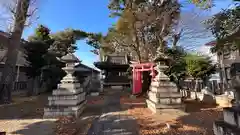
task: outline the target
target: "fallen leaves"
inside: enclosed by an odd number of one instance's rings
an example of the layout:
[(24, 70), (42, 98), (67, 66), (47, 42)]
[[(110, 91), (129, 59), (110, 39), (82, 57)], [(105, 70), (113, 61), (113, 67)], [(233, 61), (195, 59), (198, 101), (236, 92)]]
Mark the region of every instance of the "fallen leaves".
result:
[(95, 117), (90, 117), (86, 119), (77, 118), (68, 116), (62, 116), (64, 117), (59, 117), (57, 121), (56, 120), (57, 125), (55, 130), (55, 134), (58, 135), (86, 135), (93, 122), (94, 118)]
[[(212, 128), (213, 122), (217, 119), (222, 116), (222, 110), (221, 108), (213, 107), (209, 107), (205, 105), (200, 106), (199, 104), (191, 103), (189, 111), (190, 110), (195, 110), (195, 112), (192, 112), (188, 115), (184, 116), (180, 116), (176, 119), (174, 118), (173, 117), (171, 121), (166, 121), (167, 118), (161, 118), (161, 114), (157, 115), (154, 115), (148, 108), (144, 107), (136, 107), (134, 103), (128, 108), (127, 109), (128, 114), (136, 118), (139, 128), (140, 135), (213, 135)], [(132, 99), (126, 96), (125, 97), (121, 97), (121, 104), (123, 105), (129, 103), (145, 102), (144, 101), (143, 99)], [(171, 120), (171, 115), (162, 115), (162, 117), (170, 117)], [(166, 125), (167, 122), (169, 124), (171, 128), (168, 128)]]
[(104, 101), (104, 97), (100, 96), (97, 97), (92, 99), (87, 100), (87, 104), (102, 104)]
[(57, 125), (55, 130), (55, 134), (58, 135), (73, 135), (77, 133), (76, 119), (73, 117), (61, 117), (56, 121)]

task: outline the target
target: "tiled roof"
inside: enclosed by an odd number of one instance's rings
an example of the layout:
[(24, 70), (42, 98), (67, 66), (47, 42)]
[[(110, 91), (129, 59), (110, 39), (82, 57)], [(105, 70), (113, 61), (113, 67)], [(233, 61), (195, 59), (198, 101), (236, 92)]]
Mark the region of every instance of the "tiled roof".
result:
[[(28, 63), (24, 57), (25, 54), (21, 51), (19, 51), (18, 54), (16, 65), (19, 66), (28, 66)], [(6, 57), (5, 57), (7, 50), (0, 50), (0, 64), (4, 64), (6, 60)]]
[(84, 68), (90, 71), (92, 71), (96, 73), (100, 73), (101, 72), (97, 70), (88, 66), (81, 63), (80, 63), (74, 67), (78, 68), (79, 67)]
[[(6, 60), (5, 54), (6, 56), (7, 49), (5, 48), (8, 43), (8, 39), (10, 35), (9, 33), (4, 32), (0, 30), (0, 44), (3, 45), (4, 48), (0, 49), (0, 64), (4, 64)], [(17, 60), (16, 65), (21, 66), (28, 66), (28, 63), (24, 57), (25, 53), (24, 55), (24, 50), (22, 46), (19, 50)], [(22, 42), (25, 42), (23, 39)], [(23, 45), (24, 44), (20, 45), (23, 46)]]
[(9, 34), (0, 30), (0, 44), (2, 45), (6, 45), (8, 41), (8, 37), (11, 36)]

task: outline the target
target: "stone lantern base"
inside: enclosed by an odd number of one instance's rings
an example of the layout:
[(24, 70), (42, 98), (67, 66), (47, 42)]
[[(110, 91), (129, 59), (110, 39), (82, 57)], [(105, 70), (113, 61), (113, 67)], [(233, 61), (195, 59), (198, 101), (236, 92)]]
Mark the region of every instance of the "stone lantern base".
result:
[(153, 79), (150, 86), (150, 90), (148, 93), (147, 105), (149, 109), (150, 109), (155, 113), (159, 113), (167, 111), (173, 111), (184, 110), (185, 108), (184, 104), (182, 102), (182, 96), (180, 92), (178, 92), (177, 85), (170, 81), (170, 80), (168, 76), (163, 73), (164, 69), (169, 68), (165, 65), (162, 65), (159, 63), (156, 68), (157, 72), (158, 70), (158, 75), (156, 76), (154, 80)]
[[(57, 86), (60, 87), (56, 90), (53, 90), (52, 95), (53, 96), (48, 97), (48, 104), (46, 108), (44, 108), (44, 118), (55, 118), (61, 116), (71, 116), (78, 117), (80, 113), (81, 114), (84, 109), (86, 102), (85, 96), (86, 94), (80, 86), (81, 86), (80, 83), (78, 83), (74, 82), (76, 83), (62, 83)], [(63, 79), (62, 82), (64, 82)]]
[(223, 109), (223, 120), (218, 120), (214, 122), (213, 126), (214, 134), (217, 135), (240, 135), (240, 107), (228, 107)]
[(81, 114), (85, 107), (86, 102), (85, 97), (85, 92), (80, 93), (71, 95), (54, 95), (48, 98), (49, 102), (49, 103), (44, 110), (44, 118), (55, 118), (61, 116), (72, 116), (77, 117)]
[(169, 81), (152, 81), (150, 88), (150, 90), (148, 93), (147, 105), (149, 109), (150, 109), (155, 113), (160, 113), (166, 111), (176, 111), (176, 109), (184, 110), (185, 107), (183, 103), (182, 105), (182, 97), (180, 91), (179, 93), (175, 84)]

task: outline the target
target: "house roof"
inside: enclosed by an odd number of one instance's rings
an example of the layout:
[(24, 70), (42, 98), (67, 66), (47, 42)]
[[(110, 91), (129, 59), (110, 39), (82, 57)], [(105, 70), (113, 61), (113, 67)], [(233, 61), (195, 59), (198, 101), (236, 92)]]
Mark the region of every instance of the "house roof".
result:
[(0, 30), (0, 41), (1, 45), (6, 45), (8, 43), (10, 34), (7, 33)]
[(207, 46), (215, 46), (216, 45), (216, 41), (211, 41), (205, 44)]
[(92, 72), (99, 73), (101, 72), (97, 70), (88, 66), (81, 63), (78, 64), (74, 67), (79, 68), (79, 71), (83, 71)]
[[(232, 31), (230, 31), (232, 32), (224, 37), (226, 38), (221, 39), (222, 43), (224, 41), (228, 41), (239, 40), (240, 35), (239, 37), (240, 33), (240, 27), (237, 28)], [(217, 42), (215, 41), (211, 41), (205, 44), (207, 46), (215, 46)]]
[[(19, 51), (18, 54), (16, 65), (19, 66), (28, 66), (29, 65), (26, 59), (25, 58), (25, 54), (21, 51)], [(6, 58), (6, 56), (7, 50), (0, 50), (0, 64), (5, 64)]]
[[(6, 32), (4, 32), (0, 30), (0, 45), (2, 45), (0, 51), (0, 64), (5, 64), (6, 58), (7, 47), (6, 47), (9, 41), (10, 34)], [(22, 46), (25, 44), (23, 43), (27, 41), (22, 40), (22, 44), (18, 52), (18, 55), (16, 65), (19, 66), (28, 66), (28, 62), (27, 61), (25, 58), (24, 50)]]

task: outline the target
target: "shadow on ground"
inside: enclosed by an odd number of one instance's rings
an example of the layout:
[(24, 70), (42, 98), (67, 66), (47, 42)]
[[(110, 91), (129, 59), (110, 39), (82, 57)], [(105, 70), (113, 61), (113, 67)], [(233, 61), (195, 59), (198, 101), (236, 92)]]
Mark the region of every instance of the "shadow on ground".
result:
[(4, 120), (19, 119), (23, 118), (26, 119), (41, 119), (43, 115), (43, 111), (44, 107), (47, 103), (48, 102), (47, 98), (49, 95), (49, 93), (45, 94), (29, 97), (23, 96), (13, 97), (13, 101), (11, 104), (1, 105), (0, 106), (0, 120)]
[[(208, 135), (214, 135), (213, 132), (213, 125), (214, 121), (221, 118), (222, 116), (222, 108), (218, 108), (217, 105), (213, 104), (206, 104), (196, 101), (193, 101), (185, 103), (187, 111), (189, 114), (185, 116), (179, 117), (177, 120), (180, 124), (189, 125), (189, 127), (192, 127), (196, 129), (194, 130), (199, 130), (199, 132), (195, 133), (197, 131), (190, 131), (193, 132), (191, 135), (201, 135), (199, 134)], [(190, 132), (189, 130), (188, 132)]]
[(200, 102), (201, 101), (194, 100), (190, 99), (192, 100), (185, 100), (184, 103), (186, 105), (186, 109), (185, 111), (189, 113), (198, 112), (202, 110), (207, 109), (216, 108), (217, 106), (217, 104), (208, 104)]
[(10, 133), (11, 134), (26, 135), (53, 135), (54, 133), (55, 121), (47, 121), (49, 120), (45, 121), (37, 122), (30, 124), (26, 123), (22, 123), (24, 126), (24, 128), (18, 130)]

